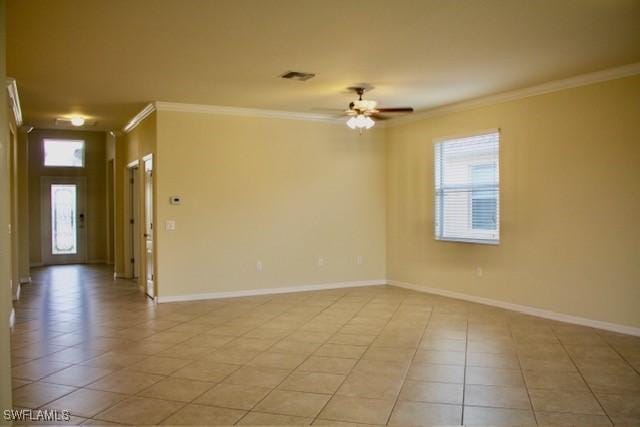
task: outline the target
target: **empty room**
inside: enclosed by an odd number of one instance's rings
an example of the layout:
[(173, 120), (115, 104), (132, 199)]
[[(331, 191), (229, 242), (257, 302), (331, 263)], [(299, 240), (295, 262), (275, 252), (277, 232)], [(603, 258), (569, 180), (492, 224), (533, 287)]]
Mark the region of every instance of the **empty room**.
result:
[(0, 0), (0, 81), (6, 82), (0, 103), (0, 407), (0, 425), (248, 425), (427, 426), (431, 425), (580, 426), (640, 425), (640, 1), (633, 0)]

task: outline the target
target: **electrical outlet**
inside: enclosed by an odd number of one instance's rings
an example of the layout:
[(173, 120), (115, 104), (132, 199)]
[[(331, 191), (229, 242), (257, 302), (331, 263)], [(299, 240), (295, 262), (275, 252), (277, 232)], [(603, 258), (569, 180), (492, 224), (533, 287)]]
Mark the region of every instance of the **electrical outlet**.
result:
[(477, 267), (476, 269), (476, 273), (477, 277), (482, 277), (483, 273), (483, 271), (481, 267)]
[(175, 231), (176, 227), (176, 221), (174, 220), (167, 220), (166, 223), (166, 230), (169, 231)]
[(358, 255), (357, 258), (357, 263), (358, 265), (362, 265), (363, 263), (363, 257), (360, 255)]
[(263, 266), (262, 262), (258, 260), (256, 263), (256, 270), (259, 272), (263, 270)]
[(318, 263), (318, 267), (320, 267), (324, 266), (325, 262), (324, 258), (318, 258), (317, 265)]

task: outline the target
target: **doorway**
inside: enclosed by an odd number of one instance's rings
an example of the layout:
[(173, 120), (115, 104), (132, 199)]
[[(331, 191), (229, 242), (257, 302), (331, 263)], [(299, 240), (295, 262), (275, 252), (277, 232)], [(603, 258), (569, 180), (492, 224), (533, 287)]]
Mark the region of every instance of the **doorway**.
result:
[(141, 237), (140, 227), (139, 212), (140, 208), (139, 169), (138, 162), (136, 161), (129, 164), (127, 170), (126, 212), (127, 230), (125, 238), (125, 251), (128, 262), (125, 271), (127, 277), (134, 279), (140, 278), (140, 235)]
[(154, 259), (153, 217), (153, 164), (152, 155), (144, 157), (144, 206), (145, 228), (144, 238), (145, 246), (145, 271), (146, 285), (145, 290), (147, 295), (153, 299), (155, 295)]
[(86, 179), (82, 177), (41, 177), (41, 197), (43, 209), (41, 211), (42, 260), (45, 265), (86, 263)]

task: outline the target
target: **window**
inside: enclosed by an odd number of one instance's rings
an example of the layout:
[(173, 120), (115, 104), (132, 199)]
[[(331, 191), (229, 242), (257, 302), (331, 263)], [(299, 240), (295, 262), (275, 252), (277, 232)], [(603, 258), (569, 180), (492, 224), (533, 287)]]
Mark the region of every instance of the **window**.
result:
[(434, 148), (435, 192), (435, 238), (442, 240), (495, 244), (499, 243), (499, 132), (493, 131), (488, 133), (465, 137), (446, 139), (436, 143)]
[(44, 139), (44, 165), (52, 167), (84, 167), (84, 141), (80, 140), (72, 140)]

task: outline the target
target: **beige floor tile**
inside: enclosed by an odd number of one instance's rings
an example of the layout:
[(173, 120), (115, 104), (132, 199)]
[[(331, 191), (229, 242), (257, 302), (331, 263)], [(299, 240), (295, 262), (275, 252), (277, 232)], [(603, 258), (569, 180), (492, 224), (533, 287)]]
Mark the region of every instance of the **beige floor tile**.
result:
[(315, 417), (325, 405), (331, 396), (330, 395), (280, 390), (273, 390), (266, 398), (256, 405), (255, 409), (256, 411), (276, 414), (289, 415), (301, 417)]
[(194, 403), (236, 409), (250, 410), (270, 392), (272, 388), (254, 386), (250, 385), (227, 384), (221, 383), (212, 388), (194, 401)]
[(149, 387), (164, 378), (158, 375), (137, 372), (131, 371), (121, 370), (108, 375), (87, 386), (87, 388), (97, 390), (108, 391), (116, 393), (133, 394), (140, 392), (140, 391)]
[(55, 400), (76, 390), (76, 388), (68, 386), (61, 385), (35, 382), (19, 388), (13, 391), (13, 405), (26, 408), (37, 408), (47, 403)]
[(374, 375), (358, 372), (351, 372), (336, 393), (338, 395), (388, 400), (392, 399), (396, 399), (402, 386), (402, 379), (395, 376), (384, 375), (383, 373), (378, 373)]
[(144, 372), (162, 375), (168, 375), (177, 370), (193, 362), (192, 360), (158, 356), (150, 356), (142, 361), (129, 366), (128, 369), (136, 371)]
[(515, 354), (503, 354), (481, 353), (474, 353), (470, 352), (467, 353), (466, 362), (467, 366), (507, 369), (520, 369), (520, 364), (518, 358)]
[(263, 387), (268, 387), (273, 388), (280, 384), (290, 372), (289, 370), (270, 368), (244, 366), (239, 369), (227, 377), (224, 382), (231, 384), (249, 385)]
[(355, 359), (348, 359), (327, 357), (311, 356), (297, 368), (301, 371), (319, 372), (341, 374), (345, 374), (349, 372), (357, 362)]
[(201, 381), (212, 382), (219, 382), (221, 381), (233, 372), (240, 368), (240, 365), (235, 365), (220, 363), (205, 361), (196, 361), (176, 371), (171, 374), (172, 377)]
[(548, 390), (530, 389), (529, 393), (533, 407), (536, 411), (555, 412), (565, 412), (581, 414), (604, 414), (598, 402), (590, 392), (555, 390)]
[(465, 405), (478, 406), (494, 407), (518, 409), (530, 409), (531, 407), (527, 390), (524, 386), (496, 386), (474, 385), (466, 385), (464, 391), (465, 397), (464, 399)]
[(524, 381), (520, 370), (476, 367), (467, 367), (465, 382), (468, 384), (486, 385), (517, 386), (524, 385)]
[(12, 377), (24, 380), (36, 381), (58, 371), (59, 371), (72, 365), (66, 362), (44, 361), (35, 360), (30, 362), (24, 363), (12, 368)]
[(279, 389), (304, 392), (331, 394), (335, 393), (345, 379), (345, 375), (325, 373), (315, 372), (297, 371), (292, 373), (279, 385)]
[(299, 426), (312, 424), (313, 418), (298, 417), (286, 415), (270, 414), (258, 412), (250, 412), (237, 423), (240, 425), (256, 425), (263, 426), (278, 425)]
[(414, 349), (387, 347), (370, 347), (361, 358), (365, 360), (370, 360), (408, 364), (413, 358), (415, 351)]
[(566, 413), (544, 412), (536, 411), (535, 413), (538, 424), (544, 426), (584, 426), (597, 427), (612, 426), (611, 422), (607, 416), (603, 415), (576, 414)]
[(356, 423), (353, 422), (339, 421), (317, 418), (313, 423), (313, 425), (329, 425), (337, 427), (364, 427), (379, 426), (383, 425), (368, 424)]
[(526, 383), (528, 388), (546, 389), (567, 390), (588, 391), (587, 386), (580, 374), (573, 372), (556, 372), (552, 373), (545, 371), (523, 371)]
[(203, 359), (212, 362), (228, 364), (234, 364), (238, 365), (247, 363), (256, 357), (260, 353), (257, 351), (253, 351), (241, 349), (221, 348), (215, 350), (208, 354), (204, 355)]
[(367, 345), (371, 344), (376, 337), (376, 335), (356, 334), (349, 334), (337, 333), (330, 338), (328, 342), (332, 344), (353, 345)]
[(584, 371), (580, 371), (587, 383), (594, 392), (599, 393), (631, 393), (640, 394), (640, 376), (634, 372), (629, 371), (625, 373), (612, 373), (600, 371)]
[(83, 362), (82, 365), (90, 366), (99, 368), (110, 369), (117, 369), (126, 367), (145, 359), (147, 356), (143, 355), (117, 352), (109, 352)]
[(290, 369), (288, 370), (294, 369), (302, 363), (307, 357), (306, 355), (302, 354), (281, 353), (271, 352), (266, 352), (258, 355), (254, 359), (247, 363), (248, 366), (252, 366), (269, 368)]
[(213, 387), (215, 383), (209, 382), (197, 381), (179, 378), (169, 377), (158, 382), (139, 393), (140, 396), (159, 399), (163, 399), (184, 402), (190, 402)]
[(12, 381), (12, 389), (15, 389), (31, 383), (31, 381), (17, 379), (13, 378)]
[(465, 366), (465, 352), (459, 352), (435, 350), (418, 350), (413, 360), (416, 362), (435, 364), (454, 365)]
[(279, 340), (272, 338), (249, 338), (239, 337), (226, 344), (223, 348), (242, 350), (249, 351), (256, 351), (258, 352), (265, 351), (275, 344)]
[(448, 351), (453, 351), (464, 352), (466, 349), (466, 340), (459, 340), (441, 339), (430, 337), (426, 337), (420, 342), (419, 347), (421, 349), (429, 350)]
[(382, 372), (386, 375), (395, 376), (399, 378), (404, 378), (409, 368), (409, 362), (398, 362), (374, 360), (363, 359), (358, 361), (353, 368), (353, 372), (368, 373), (374, 375)]
[(463, 412), (463, 421), (465, 426), (472, 426), (476, 425), (481, 426), (536, 426), (537, 424), (533, 412), (529, 409), (516, 409), (494, 408), (483, 407), (465, 406)]
[(157, 424), (184, 406), (182, 403), (154, 399), (135, 397), (130, 397), (95, 416), (94, 419), (124, 424), (144, 425)]
[(597, 398), (604, 408), (607, 414), (611, 416), (623, 416), (640, 418), (640, 393), (613, 394), (601, 393), (597, 393)]
[(396, 426), (437, 425), (460, 425), (462, 416), (462, 407), (457, 405), (448, 405), (418, 402), (399, 401), (394, 408), (388, 425)]
[(91, 383), (107, 375), (113, 371), (109, 369), (97, 368), (88, 366), (78, 365), (69, 367), (43, 378), (42, 381), (52, 383), (73, 386), (81, 387)]
[(401, 400), (422, 402), (431, 403), (437, 403), (461, 405), (463, 401), (463, 384), (428, 382), (421, 382), (408, 380), (404, 382), (399, 398)]
[(367, 349), (367, 346), (346, 345), (338, 344), (325, 344), (313, 353), (317, 356), (328, 357), (348, 358), (359, 359)]
[(270, 348), (270, 351), (282, 353), (301, 354), (305, 355), (309, 355), (319, 348), (321, 344), (317, 343), (296, 341), (289, 339), (285, 339), (278, 342)]
[(318, 417), (329, 420), (343, 421), (367, 424), (386, 424), (395, 402), (394, 400), (369, 399), (363, 398), (334, 395)]
[(464, 367), (448, 365), (438, 365), (415, 362), (412, 363), (407, 375), (407, 379), (418, 381), (440, 382), (453, 383), (464, 383)]
[(242, 417), (247, 413), (244, 411), (235, 409), (221, 408), (209, 406), (191, 404), (184, 407), (165, 420), (162, 424), (169, 425), (233, 425)]
[(536, 370), (556, 373), (573, 372), (578, 372), (572, 361), (567, 357), (555, 359), (543, 359), (520, 357), (520, 361), (522, 369), (527, 370)]
[(69, 410), (72, 414), (84, 417), (90, 418), (121, 401), (127, 397), (126, 395), (87, 389), (79, 389), (61, 398), (47, 404), (46, 407), (50, 409), (65, 410)]

